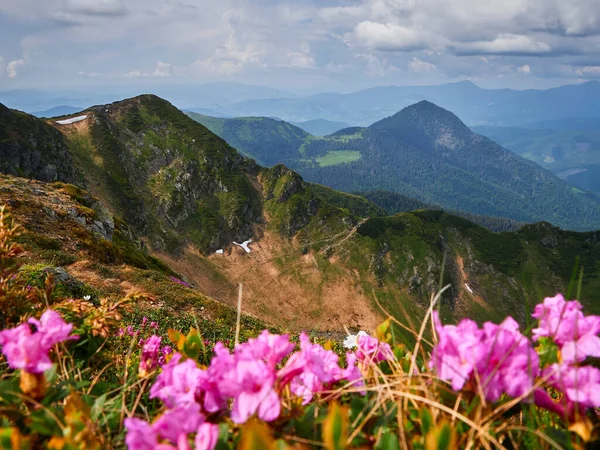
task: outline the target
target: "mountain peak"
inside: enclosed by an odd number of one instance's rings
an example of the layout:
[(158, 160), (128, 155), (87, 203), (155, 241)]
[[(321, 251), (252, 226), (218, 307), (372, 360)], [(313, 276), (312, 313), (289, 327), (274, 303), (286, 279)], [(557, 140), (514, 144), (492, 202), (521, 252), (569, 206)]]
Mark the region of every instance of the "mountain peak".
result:
[(446, 133), (450, 132), (455, 135), (468, 133), (470, 131), (466, 125), (453, 113), (427, 100), (423, 100), (406, 107), (394, 115), (375, 123), (368, 128), (378, 130), (396, 131), (404, 129), (419, 130), (424, 133), (431, 136), (439, 134), (442, 129)]

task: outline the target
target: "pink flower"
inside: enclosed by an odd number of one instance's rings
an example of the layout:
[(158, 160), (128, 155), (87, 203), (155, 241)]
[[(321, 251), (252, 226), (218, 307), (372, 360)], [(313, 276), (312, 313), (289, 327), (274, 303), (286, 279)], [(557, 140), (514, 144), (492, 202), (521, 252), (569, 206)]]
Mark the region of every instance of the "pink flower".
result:
[[(357, 364), (357, 357), (355, 353), (348, 352), (346, 355), (347, 368), (343, 370), (342, 378), (346, 380), (354, 387), (362, 387), (365, 385), (363, 376)], [(365, 392), (363, 390), (363, 395)]]
[(311, 344), (309, 336), (305, 333), (300, 334), (300, 342), (301, 350), (291, 355), (284, 367), (279, 371), (277, 375), (283, 385), (290, 383), (293, 394), (303, 397), (305, 405), (311, 400), (315, 393), (325, 390), (325, 384), (336, 382), (343, 379), (343, 370), (339, 367), (338, 360), (338, 355), (331, 351), (325, 349), (317, 344)]
[(77, 340), (80, 336), (70, 335), (74, 325), (66, 323), (58, 313), (52, 310), (48, 309), (42, 315), (39, 321), (34, 318), (29, 318), (28, 323), (35, 325), (37, 329), (37, 332), (43, 334), (42, 342), (48, 349), (61, 342), (68, 340)]
[(484, 350), (482, 344), (483, 333), (473, 321), (466, 319), (461, 321), (458, 326), (450, 325), (443, 326), (436, 310), (433, 315), (436, 331), (438, 335), (438, 341), (432, 352), (432, 359), (429, 365), (435, 369), (440, 379), (451, 382), (453, 391), (462, 389), (471, 374)]
[(7, 359), (9, 367), (16, 369), (20, 369), (30, 373), (42, 373), (51, 368), (52, 363), (48, 355), (49, 348), (44, 343), (43, 335), (40, 333), (32, 333), (29, 325), (24, 323), (15, 328), (4, 330), (0, 332), (0, 345), (2, 345), (2, 351)]
[(161, 341), (161, 337), (153, 335), (147, 339), (143, 342), (142, 354), (141, 355), (139, 369), (140, 376), (144, 376), (148, 374), (158, 366), (160, 347)]
[(53, 366), (48, 354), (54, 345), (67, 340), (78, 339), (78, 336), (69, 336), (73, 326), (64, 322), (58, 313), (52, 310), (46, 310), (39, 321), (32, 318), (27, 321), (38, 329), (32, 333), (30, 326), (26, 323), (14, 328), (0, 331), (0, 344), (11, 368), (24, 370), (30, 373), (42, 373)]
[(213, 450), (216, 446), (218, 440), (219, 434), (219, 426), (209, 423), (203, 423), (198, 429), (194, 442), (195, 446), (195, 450)]
[(187, 439), (188, 434), (195, 432), (200, 425), (204, 423), (204, 417), (200, 411), (200, 406), (196, 403), (187, 403), (175, 407), (164, 412), (160, 417), (156, 419), (152, 425), (152, 430), (160, 437), (167, 439), (173, 443), (177, 443), (181, 439), (182, 435)]
[(231, 419), (236, 423), (245, 423), (252, 415), (257, 414), (259, 418), (265, 421), (275, 420), (280, 415), (280, 400), (273, 388), (275, 380), (275, 374), (263, 361), (251, 360), (238, 360), (233, 370), (224, 375), (219, 391), (229, 397), (234, 398), (231, 415)]
[(393, 353), (389, 345), (390, 344), (380, 342), (375, 338), (368, 335), (359, 335), (357, 339), (357, 347), (356, 354), (359, 361), (369, 364), (376, 363), (386, 360), (390, 360), (394, 359)]
[(247, 343), (238, 345), (235, 350), (235, 354), (243, 358), (264, 360), (268, 366), (274, 368), (286, 356), (294, 349), (295, 345), (289, 341), (289, 335), (277, 335), (269, 333), (268, 330), (264, 330), (256, 339), (249, 339)]
[(580, 362), (589, 356), (600, 357), (600, 337), (597, 336), (600, 331), (600, 316), (585, 316), (582, 312), (582, 305), (576, 301), (565, 301), (564, 297), (560, 294), (555, 297), (546, 298), (543, 303), (537, 305), (532, 316), (539, 320), (539, 327), (533, 330), (534, 340), (544, 337), (550, 337), (561, 347), (562, 359), (567, 362)]
[(206, 372), (206, 376), (202, 380), (201, 388), (204, 397), (203, 401), (203, 405), (206, 411), (211, 412), (219, 411), (227, 406), (227, 396), (221, 392), (221, 386), (224, 381), (226, 375), (230, 373), (234, 368), (236, 363), (236, 359), (222, 343), (218, 342), (214, 348), (215, 355), (211, 361), (211, 365)]
[(137, 418), (127, 418), (124, 422), (127, 434), (125, 440), (128, 450), (155, 450), (157, 447), (157, 436), (149, 423)]
[(430, 366), (436, 369), (440, 379), (450, 381), (454, 390), (461, 390), (467, 381), (480, 384), (486, 400), (497, 401), (503, 393), (516, 397), (524, 396), (532, 391), (534, 379), (539, 373), (539, 359), (529, 340), (519, 332), (519, 325), (510, 317), (498, 325), (486, 321), (481, 331), (475, 322), (466, 319), (461, 321), (458, 326), (448, 325), (443, 327), (436, 312), (434, 312), (434, 320), (438, 336), (438, 342), (433, 350)]
[(526, 395), (532, 391), (535, 377), (539, 375), (539, 359), (537, 354), (533, 349), (529, 340), (519, 332), (519, 324), (510, 316), (499, 325), (488, 322), (484, 324), (484, 335), (482, 343), (486, 350), (479, 355), (486, 355), (478, 360), (477, 369), (484, 393), (488, 400), (496, 402), (504, 392), (513, 397), (518, 397)]
[(596, 408), (600, 407), (600, 369), (590, 366), (575, 366), (567, 364), (553, 364), (548, 371), (550, 374), (549, 382), (555, 387), (563, 392), (569, 402), (578, 404), (584, 407)]
[(155, 382), (150, 390), (150, 398), (158, 398), (169, 408), (182, 404), (194, 402), (197, 394), (199, 393), (199, 388), (206, 376), (205, 371), (200, 370), (194, 361), (188, 359), (179, 364), (182, 355), (176, 352), (167, 365), (163, 366), (163, 372), (159, 374)]

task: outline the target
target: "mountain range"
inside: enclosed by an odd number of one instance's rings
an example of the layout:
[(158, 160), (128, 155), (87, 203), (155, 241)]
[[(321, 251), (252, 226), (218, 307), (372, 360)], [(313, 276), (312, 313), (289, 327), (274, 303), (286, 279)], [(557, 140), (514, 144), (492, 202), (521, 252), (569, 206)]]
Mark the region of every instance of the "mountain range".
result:
[(140, 80), (137, 85), (83, 87), (66, 90), (22, 90), (0, 91), (0, 102), (10, 107), (46, 116), (49, 109), (63, 105), (83, 109), (93, 104), (106, 103), (147, 92), (151, 92), (168, 100), (179, 108), (215, 117), (259, 116), (276, 118), (299, 124), (309, 122), (304, 129), (314, 135), (329, 134), (333, 131), (330, 122), (354, 125), (367, 126), (393, 114), (405, 107), (423, 100), (427, 100), (454, 112), (469, 126), (488, 126), (519, 127), (542, 122), (555, 123), (576, 119), (581, 120), (600, 118), (597, 106), (600, 100), (600, 82), (595, 81), (543, 90), (484, 89), (469, 81), (429, 86), (380, 86), (349, 93), (321, 93), (310, 95), (288, 92), (267, 87), (236, 83), (216, 83), (183, 85), (153, 84), (151, 80)]
[(451, 210), (457, 210), (479, 215), (504, 217), (523, 222), (547, 221), (561, 227), (579, 230), (591, 230), (600, 228), (600, 197), (569, 185), (554, 174), (502, 147), (489, 139), (474, 133), (452, 113), (427, 101), (421, 101), (365, 128), (355, 127), (342, 130), (323, 138), (314, 137), (288, 123), (263, 118), (215, 119), (191, 115), (248, 156), (255, 158), (260, 164), (271, 165), (281, 162), (298, 171), (308, 180), (348, 192), (368, 191), (376, 189), (394, 192)]
[[(226, 142), (164, 100), (150, 94), (114, 103), (90, 107), (74, 116), (44, 120), (0, 106), (0, 170), (0, 199), (27, 228), (21, 242), (27, 248), (30, 267), (49, 269), (109, 295), (124, 287), (145, 290), (154, 302), (136, 307), (167, 308), (174, 314), (199, 314), (203, 321), (223, 317), (223, 305), (236, 305), (239, 282), (244, 286), (244, 313), (285, 329), (343, 330), (343, 326), (371, 328), (384, 316), (379, 305), (399, 319), (417, 322), (428, 306), (431, 294), (447, 283), (452, 286), (443, 296), (442, 314), (447, 321), (467, 316), (480, 320), (501, 319), (510, 313), (524, 324), (531, 304), (568, 286), (577, 257), (584, 271), (581, 300), (594, 310), (598, 289), (600, 240), (597, 232), (565, 232), (545, 222), (521, 227), (517, 232), (494, 233), (465, 219), (438, 210), (420, 209), (387, 216), (385, 209), (366, 199), (307, 182), (297, 173), (280, 164), (267, 168), (240, 154)], [(450, 149), (459, 154), (462, 140), (487, 143), (485, 138), (473, 138), (458, 120), (451, 129), (444, 121), (448, 113), (430, 104), (423, 103), (355, 135), (340, 134), (336, 139), (347, 145), (372, 133), (396, 136), (407, 131), (400, 124), (412, 123), (414, 143), (433, 134), (428, 148), (405, 148), (410, 155), (427, 152), (442, 160)], [(518, 168), (534, 166), (494, 145), (491, 154), (476, 161), (484, 167), (488, 158), (500, 156)], [(169, 288), (169, 276), (192, 287), (199, 297), (176, 297)], [(552, 177), (550, 188), (562, 194), (564, 183)], [(232, 244), (252, 239), (249, 254)], [(431, 122), (421, 122), (420, 112), (427, 111)], [(315, 158), (309, 145), (304, 158)], [(526, 181), (531, 172), (517, 172)]]
[(366, 126), (393, 114), (405, 107), (423, 100), (429, 101), (454, 112), (469, 125), (510, 126), (575, 117), (588, 118), (600, 118), (600, 113), (597, 107), (600, 97), (600, 82), (592, 81), (576, 85), (568, 85), (546, 90), (483, 89), (468, 80), (463, 82), (432, 86), (380, 86), (348, 94), (328, 93), (314, 95), (306, 97), (246, 100), (213, 108), (223, 114), (231, 116), (260, 116), (277, 117), (290, 122), (297, 122), (315, 119), (322, 119)]
[(528, 124), (521, 127), (473, 127), (474, 131), (491, 139), (518, 154), (533, 161), (579, 188), (595, 192), (600, 194), (600, 119), (589, 118), (542, 122), (537, 124)]

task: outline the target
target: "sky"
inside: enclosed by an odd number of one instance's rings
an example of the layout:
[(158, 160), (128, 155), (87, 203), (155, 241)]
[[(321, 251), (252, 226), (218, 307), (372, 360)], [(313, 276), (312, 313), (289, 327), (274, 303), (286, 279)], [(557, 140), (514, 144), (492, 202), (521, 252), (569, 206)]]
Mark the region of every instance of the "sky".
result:
[(435, 84), (465, 80), (490, 88), (544, 88), (600, 78), (600, 0), (0, 0), (0, 90), (27, 88), (74, 88), (78, 86), (102, 86), (204, 83), (219, 81), (232, 81), (273, 87), (291, 92), (350, 91), (378, 85)]

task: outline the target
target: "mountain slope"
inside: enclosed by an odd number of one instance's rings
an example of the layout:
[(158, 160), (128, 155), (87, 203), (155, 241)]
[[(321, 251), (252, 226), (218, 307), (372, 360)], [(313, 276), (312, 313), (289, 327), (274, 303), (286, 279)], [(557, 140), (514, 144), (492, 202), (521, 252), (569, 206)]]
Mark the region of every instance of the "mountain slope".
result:
[(295, 157), (296, 151), (310, 136), (306, 131), (289, 123), (265, 117), (248, 117), (227, 119), (215, 118), (191, 112), (187, 112), (190, 117), (203, 125), (226, 141), (233, 147), (239, 149), (244, 155), (254, 158), (260, 165), (272, 166)]
[(345, 128), (351, 126), (344, 122), (334, 122), (323, 119), (314, 119), (310, 120), (301, 122), (296, 122), (292, 123), (292, 124), (301, 128), (307, 132), (315, 136), (324, 136), (328, 135)]
[[(366, 128), (355, 127), (342, 130), (324, 138), (308, 137), (299, 145), (295, 142), (283, 150), (264, 141), (260, 151), (270, 153), (273, 159), (283, 163), (298, 171), (308, 180), (348, 192), (357, 192), (380, 189), (397, 193), (428, 203), (438, 204), (445, 209), (461, 211), (484, 216), (505, 217), (521, 222), (547, 221), (567, 229), (587, 230), (600, 228), (600, 198), (570, 186), (551, 173), (505, 149), (486, 138), (471, 132), (454, 114), (427, 101), (422, 101)], [(237, 146), (248, 155), (252, 155), (255, 136), (239, 133), (224, 139), (235, 140)]]
[(57, 131), (47, 124), (19, 111), (11, 110), (0, 104), (0, 172), (48, 181), (63, 181), (72, 182), (78, 177), (74, 167), (72, 157), (62, 135)]
[[(551, 171), (568, 182), (582, 189), (600, 193), (600, 120), (567, 120), (565, 124), (546, 122), (538, 126), (554, 126), (558, 129), (528, 128), (486, 127), (473, 127), (474, 131), (499, 143), (505, 147)], [(570, 129), (564, 127), (569, 124), (582, 127)]]
[[(510, 313), (525, 323), (528, 305), (567, 287), (576, 257), (581, 257), (584, 273), (582, 301), (592, 304), (598, 300), (600, 245), (597, 233), (564, 232), (545, 224), (526, 227), (516, 233), (492, 233), (461, 218), (437, 211), (406, 212), (390, 217), (375, 217), (383, 211), (366, 200), (307, 183), (301, 176), (281, 165), (266, 169), (243, 157), (217, 137), (160, 98), (143, 96), (112, 104), (93, 107), (83, 112), (86, 118), (66, 125), (50, 122), (66, 136), (75, 164), (81, 168), (90, 191), (110, 213), (117, 228), (130, 230), (169, 271), (179, 274), (201, 294), (232, 306), (237, 303), (238, 283), (243, 283), (243, 310), (252, 316), (292, 330), (302, 328), (338, 332), (346, 326), (372, 329), (383, 317), (379, 304), (399, 319), (419, 322), (440, 282), (452, 285), (443, 296), (442, 313), (449, 321), (469, 315), (478, 319), (500, 319)], [(164, 284), (166, 275), (138, 267), (132, 280), (156, 289), (156, 305), (173, 303), (190, 314), (202, 314), (207, 303), (179, 299)], [(42, 234), (47, 220), (38, 224), (40, 206), (13, 187), (9, 196), (2, 196), (7, 190), (0, 189), (0, 200), (15, 207), (33, 205), (21, 211)], [(93, 228), (102, 216), (84, 202), (65, 223), (65, 234), (77, 224)], [(81, 266), (88, 267), (85, 253), (74, 252), (72, 259), (63, 258), (62, 266), (70, 275), (79, 273)], [(53, 247), (88, 247), (86, 234), (70, 233)], [(88, 195), (66, 184), (58, 187), (85, 201)], [(230, 241), (252, 238), (249, 254)], [(91, 245), (101, 255), (111, 256), (110, 244)], [(30, 187), (31, 196), (46, 190)], [(110, 277), (116, 268), (108, 268), (102, 273)], [(26, 180), (15, 179), (9, 183), (26, 184)], [(222, 244), (223, 254), (212, 252)], [(61, 223), (61, 215), (57, 214), (55, 226)], [(47, 245), (39, 237), (36, 245)]]

